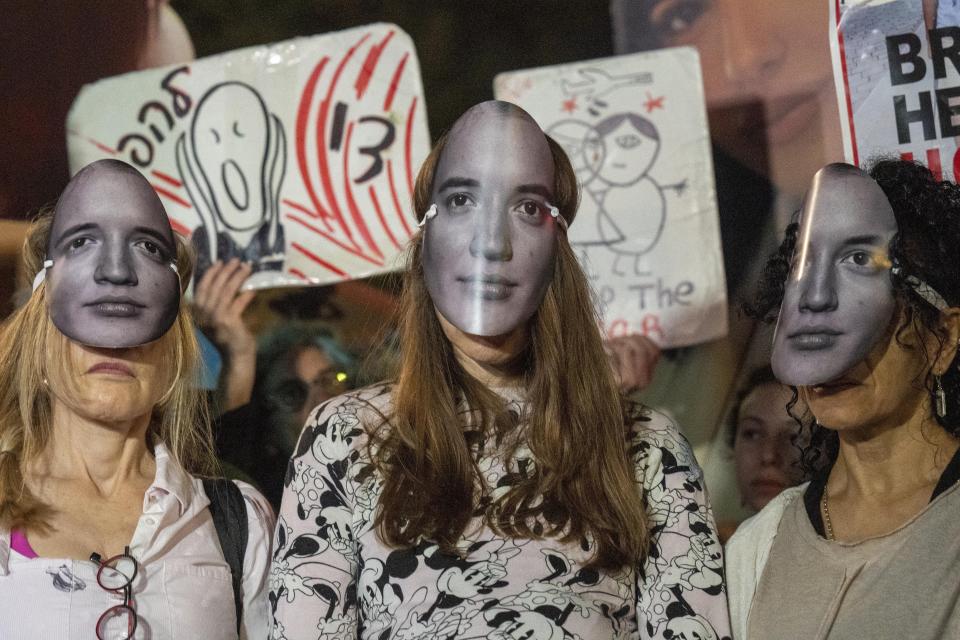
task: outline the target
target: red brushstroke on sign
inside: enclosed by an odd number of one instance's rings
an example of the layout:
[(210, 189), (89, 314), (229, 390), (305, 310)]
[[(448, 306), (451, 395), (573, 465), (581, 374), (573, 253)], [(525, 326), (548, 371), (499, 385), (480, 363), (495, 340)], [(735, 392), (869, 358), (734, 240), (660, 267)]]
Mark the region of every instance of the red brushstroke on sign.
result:
[(327, 261), (321, 258), (298, 243), (293, 241), (292, 247), (322, 267), (342, 277), (346, 278), (348, 274)]
[(183, 186), (183, 183), (179, 180), (167, 174), (157, 170), (152, 170), (151, 172), (153, 176), (162, 180), (175, 187), (179, 188)]
[(150, 184), (158, 194), (186, 208), (192, 208), (192, 204), (188, 201), (168, 190), (153, 183)]
[(409, 52), (404, 54), (394, 71), (386, 96), (383, 107), (384, 111), (388, 112), (391, 108), (402, 74), (409, 56)]
[(395, 32), (391, 30), (380, 43), (371, 47), (356, 79), (354, 86), (358, 100), (362, 99), (374, 74), (376, 67), (383, 52), (388, 43), (393, 37)]
[(402, 248), (398, 241), (396, 239), (385, 218), (373, 185), (368, 186), (368, 192), (379, 220), (389, 239), (398, 250)]

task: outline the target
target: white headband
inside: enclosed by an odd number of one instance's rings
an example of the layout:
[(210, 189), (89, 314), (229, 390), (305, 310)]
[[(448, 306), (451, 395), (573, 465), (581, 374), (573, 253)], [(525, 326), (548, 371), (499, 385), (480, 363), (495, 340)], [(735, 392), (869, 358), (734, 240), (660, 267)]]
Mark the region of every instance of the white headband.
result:
[(53, 260), (47, 259), (44, 262), (42, 267), (36, 274), (33, 280), (32, 285), (32, 291), (36, 291), (42, 282), (44, 282), (47, 269), (53, 266)]
[(916, 276), (908, 275), (904, 274), (899, 264), (895, 264), (891, 269), (891, 273), (895, 276), (900, 277), (904, 282), (908, 286), (923, 299), (940, 311), (942, 311), (950, 307), (946, 300), (931, 286)]

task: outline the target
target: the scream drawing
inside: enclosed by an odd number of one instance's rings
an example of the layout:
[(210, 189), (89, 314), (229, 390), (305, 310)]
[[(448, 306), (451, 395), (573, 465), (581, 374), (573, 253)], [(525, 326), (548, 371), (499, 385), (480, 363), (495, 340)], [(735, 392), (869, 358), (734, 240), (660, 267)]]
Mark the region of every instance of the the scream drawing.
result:
[[(250, 263), (254, 271), (279, 270), (283, 267), (285, 245), (283, 228), (279, 220), (279, 200), (286, 169), (286, 136), (280, 119), (269, 111), (262, 97), (253, 87), (241, 82), (224, 82), (211, 87), (199, 101), (189, 130), (181, 135), (176, 144), (176, 161), (181, 177), (203, 224), (193, 232), (192, 242), (197, 252), (197, 279), (216, 260), (228, 260), (235, 257)], [(262, 150), (260, 154), (250, 153), (252, 149)]]

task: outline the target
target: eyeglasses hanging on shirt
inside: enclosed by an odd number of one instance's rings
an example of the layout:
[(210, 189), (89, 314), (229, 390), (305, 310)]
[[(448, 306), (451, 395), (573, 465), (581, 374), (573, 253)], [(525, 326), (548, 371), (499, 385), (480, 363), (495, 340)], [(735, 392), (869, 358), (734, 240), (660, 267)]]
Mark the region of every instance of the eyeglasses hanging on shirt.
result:
[(138, 572), (138, 564), (131, 554), (129, 547), (125, 547), (124, 553), (103, 561), (98, 553), (92, 553), (89, 559), (100, 567), (97, 573), (97, 584), (108, 592), (123, 593), (123, 602), (107, 609), (97, 620), (96, 635), (99, 640), (131, 640), (134, 636), (138, 621), (132, 598), (132, 584)]

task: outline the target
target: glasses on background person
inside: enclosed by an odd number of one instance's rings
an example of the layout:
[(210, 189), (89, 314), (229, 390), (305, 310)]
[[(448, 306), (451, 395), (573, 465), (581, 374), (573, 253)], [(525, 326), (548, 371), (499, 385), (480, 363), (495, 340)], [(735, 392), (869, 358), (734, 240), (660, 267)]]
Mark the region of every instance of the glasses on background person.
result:
[(303, 409), (308, 398), (319, 396), (327, 398), (336, 396), (341, 394), (349, 389), (349, 378), (347, 373), (334, 369), (328, 369), (321, 372), (309, 383), (298, 377), (289, 378), (278, 383), (271, 394), (273, 402), (280, 407), (291, 412), (297, 412)]

